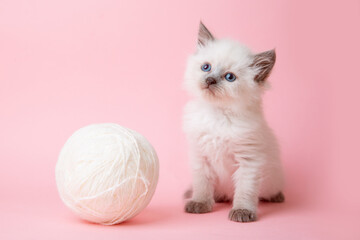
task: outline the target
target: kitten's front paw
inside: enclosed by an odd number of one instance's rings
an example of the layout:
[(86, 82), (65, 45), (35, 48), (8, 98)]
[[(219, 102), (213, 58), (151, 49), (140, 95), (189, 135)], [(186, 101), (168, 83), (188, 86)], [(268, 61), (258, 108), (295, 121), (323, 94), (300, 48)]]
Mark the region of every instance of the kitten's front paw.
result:
[(251, 222), (256, 220), (256, 214), (253, 212), (249, 210), (245, 209), (233, 209), (229, 212), (229, 216), (228, 216), (231, 221), (240, 222)]
[(188, 201), (185, 206), (185, 212), (190, 213), (204, 213), (211, 212), (212, 210), (212, 204), (209, 202), (202, 202)]

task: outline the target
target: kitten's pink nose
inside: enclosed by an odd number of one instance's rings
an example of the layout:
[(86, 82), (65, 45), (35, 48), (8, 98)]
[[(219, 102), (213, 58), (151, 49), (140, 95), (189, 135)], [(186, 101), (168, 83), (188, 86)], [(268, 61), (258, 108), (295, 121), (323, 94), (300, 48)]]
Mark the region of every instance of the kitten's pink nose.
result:
[(208, 86), (213, 85), (211, 84), (216, 84), (217, 83), (216, 79), (212, 77), (207, 77), (209, 78), (205, 78), (207, 79), (205, 80)]

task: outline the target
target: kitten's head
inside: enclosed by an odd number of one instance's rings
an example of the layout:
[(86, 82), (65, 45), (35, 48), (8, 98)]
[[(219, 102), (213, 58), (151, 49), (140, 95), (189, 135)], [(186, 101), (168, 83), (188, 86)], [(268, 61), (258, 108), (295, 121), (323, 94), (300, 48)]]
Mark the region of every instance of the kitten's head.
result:
[(188, 91), (194, 95), (214, 103), (223, 104), (236, 101), (240, 101), (248, 105), (261, 99), (261, 94), (267, 84), (266, 80), (270, 73), (275, 63), (275, 51), (273, 50), (257, 54), (253, 54), (248, 48), (234, 41), (226, 39), (215, 39), (208, 29), (200, 22), (197, 51), (189, 57), (188, 63), (185, 75), (185, 86)]

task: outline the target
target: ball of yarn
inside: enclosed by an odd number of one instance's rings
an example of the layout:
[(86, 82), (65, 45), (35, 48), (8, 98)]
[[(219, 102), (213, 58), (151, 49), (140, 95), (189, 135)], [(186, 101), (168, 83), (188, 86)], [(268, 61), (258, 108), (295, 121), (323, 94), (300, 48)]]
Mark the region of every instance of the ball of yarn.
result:
[(150, 143), (140, 134), (130, 129), (125, 128), (116, 124), (108, 123), (106, 124), (96, 124), (87, 126), (78, 130), (67, 140), (60, 153), (56, 168), (56, 181), (59, 193), (62, 200), (70, 209), (82, 218), (92, 222), (108, 225), (116, 224), (131, 218), (135, 216), (148, 205), (154, 193), (157, 184), (159, 168), (157, 155)]

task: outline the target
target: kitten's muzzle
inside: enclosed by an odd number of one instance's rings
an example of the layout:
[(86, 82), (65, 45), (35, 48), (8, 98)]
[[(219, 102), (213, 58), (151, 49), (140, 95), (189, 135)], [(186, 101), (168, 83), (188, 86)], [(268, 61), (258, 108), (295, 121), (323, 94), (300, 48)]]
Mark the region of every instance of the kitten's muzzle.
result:
[(205, 81), (208, 86), (215, 84), (217, 84), (217, 80), (215, 78), (211, 77), (207, 77)]

